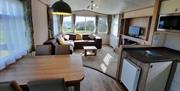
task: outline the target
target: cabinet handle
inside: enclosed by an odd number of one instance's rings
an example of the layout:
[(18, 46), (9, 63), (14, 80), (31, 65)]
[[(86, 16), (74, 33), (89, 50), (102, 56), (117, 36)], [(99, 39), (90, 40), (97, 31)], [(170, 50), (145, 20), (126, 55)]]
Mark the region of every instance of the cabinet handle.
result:
[(150, 69), (151, 68), (154, 66), (150, 65)]

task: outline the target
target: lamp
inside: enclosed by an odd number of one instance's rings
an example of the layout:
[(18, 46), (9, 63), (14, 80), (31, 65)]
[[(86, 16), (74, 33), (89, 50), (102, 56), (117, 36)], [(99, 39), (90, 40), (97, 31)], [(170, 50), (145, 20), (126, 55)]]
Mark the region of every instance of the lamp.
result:
[(71, 7), (66, 3), (62, 0), (55, 2), (52, 6), (52, 14), (59, 15), (71, 15), (72, 14)]

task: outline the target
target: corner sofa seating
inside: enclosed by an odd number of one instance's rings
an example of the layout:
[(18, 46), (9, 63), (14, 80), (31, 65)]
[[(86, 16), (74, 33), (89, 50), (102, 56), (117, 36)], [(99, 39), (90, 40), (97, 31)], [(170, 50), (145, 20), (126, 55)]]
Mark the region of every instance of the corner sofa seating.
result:
[[(83, 33), (82, 38), (81, 40), (77, 40), (76, 38), (76, 34), (66, 34), (69, 35), (69, 40), (66, 40), (66, 41), (71, 43), (71, 45), (67, 44), (63, 45), (58, 42), (58, 36), (57, 38), (53, 38), (48, 40), (44, 42), (44, 45), (51, 45), (52, 49), (52, 55), (56, 55), (56, 53), (62, 52), (66, 52), (67, 54), (67, 50), (69, 53), (72, 53), (74, 49), (83, 49), (83, 46), (95, 46), (98, 48), (96, 49), (101, 49), (102, 47), (102, 41), (101, 37), (97, 36), (96, 35), (92, 38), (89, 37), (89, 34), (84, 34)], [(73, 45), (72, 43), (73, 41)]]

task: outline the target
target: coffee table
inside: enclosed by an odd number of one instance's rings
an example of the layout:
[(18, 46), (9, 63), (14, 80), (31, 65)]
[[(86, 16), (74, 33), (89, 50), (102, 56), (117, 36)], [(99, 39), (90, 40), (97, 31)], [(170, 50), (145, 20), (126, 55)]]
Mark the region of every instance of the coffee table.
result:
[(98, 49), (94, 46), (83, 46), (84, 51), (84, 55), (87, 56), (96, 56), (97, 50)]

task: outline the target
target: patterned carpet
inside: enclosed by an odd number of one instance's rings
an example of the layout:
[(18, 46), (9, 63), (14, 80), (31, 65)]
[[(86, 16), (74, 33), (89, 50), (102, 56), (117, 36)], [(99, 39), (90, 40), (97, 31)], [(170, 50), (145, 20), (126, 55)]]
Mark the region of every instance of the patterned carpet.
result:
[(76, 50), (75, 53), (80, 53), (82, 55), (83, 63), (84, 66), (92, 68), (106, 74), (106, 75), (110, 76), (114, 78), (116, 77), (117, 65), (119, 57), (114, 51), (111, 47), (107, 46), (103, 46), (102, 49), (97, 50), (97, 55), (95, 56), (84, 56), (84, 51), (82, 50)]

